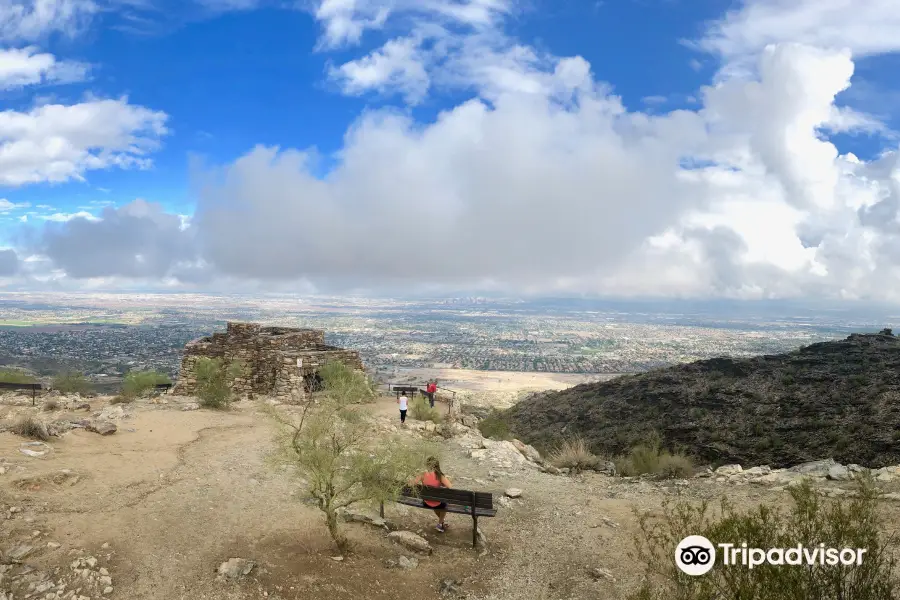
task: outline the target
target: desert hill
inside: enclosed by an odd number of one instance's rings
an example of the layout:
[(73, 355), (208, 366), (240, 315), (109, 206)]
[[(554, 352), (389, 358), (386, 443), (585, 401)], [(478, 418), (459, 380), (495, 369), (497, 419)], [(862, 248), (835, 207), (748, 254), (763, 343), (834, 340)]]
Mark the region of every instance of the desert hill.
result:
[(701, 461), (716, 464), (733, 463), (781, 467), (824, 458), (871, 467), (900, 463), (900, 339), (886, 329), (876, 334), (851, 334), (846, 340), (817, 343), (789, 353), (741, 359), (721, 358), (700, 361), (526, 398), (506, 413), (511, 428), (518, 438), (544, 449), (567, 437), (583, 436), (598, 454), (617, 456), (657, 432), (666, 447), (680, 447)]

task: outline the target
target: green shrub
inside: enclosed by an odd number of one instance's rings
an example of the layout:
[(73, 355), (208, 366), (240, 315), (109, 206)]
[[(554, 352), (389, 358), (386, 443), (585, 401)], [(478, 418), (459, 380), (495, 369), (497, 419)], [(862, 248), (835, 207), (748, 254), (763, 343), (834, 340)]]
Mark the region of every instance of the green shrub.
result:
[(671, 478), (682, 478), (691, 476), (694, 472), (694, 466), (689, 457), (679, 453), (673, 453), (661, 448), (661, 444), (658, 436), (653, 435), (646, 442), (635, 447), (626, 455), (618, 457), (614, 461), (617, 473), (626, 476), (634, 476), (647, 474)]
[(39, 420), (29, 415), (21, 416), (11, 427), (10, 431), (20, 436), (47, 442), (49, 435), (46, 426)]
[(15, 369), (0, 369), (0, 382), (7, 383), (37, 383), (35, 377), (23, 371)]
[(208, 408), (223, 409), (228, 408), (233, 398), (233, 392), (231, 388), (232, 381), (246, 372), (243, 366), (239, 361), (225, 362), (220, 359), (214, 359), (203, 357), (198, 360), (195, 366), (196, 386), (196, 392), (200, 405)]
[(328, 394), (356, 398), (358, 402), (363, 403), (374, 402), (377, 396), (373, 383), (365, 373), (351, 368), (342, 362), (335, 360), (328, 362), (319, 369), (318, 374), (322, 381), (322, 386)]
[(496, 440), (509, 440), (514, 439), (507, 420), (503, 412), (495, 409), (487, 416), (478, 422), (478, 428), (483, 437)]
[[(794, 505), (786, 510), (779, 505), (762, 505), (747, 512), (739, 512), (723, 499), (719, 515), (712, 515), (706, 502), (696, 506), (682, 501), (673, 506), (670, 501), (664, 501), (662, 518), (657, 519), (640, 515), (635, 557), (646, 568), (646, 577), (639, 591), (630, 597), (634, 600), (713, 600), (721, 598), (748, 600), (840, 599), (851, 600), (887, 600), (895, 598), (898, 587), (895, 573), (896, 559), (888, 549), (891, 541), (881, 534), (891, 529), (878, 515), (878, 493), (870, 476), (857, 479), (857, 495), (849, 499), (828, 499), (808, 483), (789, 489)], [(715, 565), (707, 574), (697, 577), (684, 574), (676, 566), (672, 553), (680, 541), (688, 535), (702, 535), (714, 544), (730, 543), (740, 547), (743, 542), (753, 548), (796, 548), (798, 544), (812, 550), (822, 544), (826, 547), (866, 549), (861, 565), (760, 565), (750, 569), (745, 566), (724, 566), (718, 547)]]
[(601, 461), (597, 456), (592, 453), (586, 441), (583, 438), (578, 437), (565, 441), (551, 451), (548, 458), (551, 465), (558, 468), (566, 468), (570, 469), (575, 473), (579, 473), (585, 470), (596, 469)]
[(152, 370), (150, 371), (132, 371), (126, 374), (123, 382), (122, 395), (127, 399), (133, 399), (141, 396), (152, 390), (157, 384), (167, 384), (172, 382), (167, 375)]
[(52, 379), (51, 385), (52, 389), (56, 390), (64, 394), (75, 394), (86, 395), (92, 392), (92, 387), (90, 383), (82, 373), (74, 372), (70, 372), (58, 375)]
[(421, 421), (431, 421), (435, 423), (440, 423), (442, 419), (440, 412), (437, 407), (431, 407), (429, 401), (425, 398), (416, 398), (411, 401), (410, 413), (411, 418)]

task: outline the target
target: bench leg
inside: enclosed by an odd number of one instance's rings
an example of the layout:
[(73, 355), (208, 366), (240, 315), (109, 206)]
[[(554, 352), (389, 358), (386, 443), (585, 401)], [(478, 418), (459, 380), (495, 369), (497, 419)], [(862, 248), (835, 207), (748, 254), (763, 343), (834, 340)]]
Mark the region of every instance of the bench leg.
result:
[(473, 515), (473, 549), (477, 548), (478, 530), (478, 522), (477, 515)]

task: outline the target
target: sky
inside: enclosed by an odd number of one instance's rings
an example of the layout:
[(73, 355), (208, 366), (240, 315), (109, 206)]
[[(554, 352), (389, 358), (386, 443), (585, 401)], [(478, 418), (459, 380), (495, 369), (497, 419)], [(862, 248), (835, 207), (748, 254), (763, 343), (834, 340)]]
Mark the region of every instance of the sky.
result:
[(900, 303), (900, 36), (896, 0), (11, 0), (0, 0), (0, 290), (136, 290), (449, 295), (467, 293), (603, 297), (858, 300)]

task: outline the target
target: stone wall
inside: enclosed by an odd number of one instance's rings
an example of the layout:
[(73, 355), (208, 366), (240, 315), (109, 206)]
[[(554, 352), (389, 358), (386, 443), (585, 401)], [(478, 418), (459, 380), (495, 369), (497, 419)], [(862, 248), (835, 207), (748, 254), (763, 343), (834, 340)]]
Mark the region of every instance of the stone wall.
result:
[[(234, 380), (231, 387), (238, 395), (251, 396), (255, 394), (279, 397), (305, 396), (306, 378), (314, 378), (319, 368), (328, 361), (338, 360), (355, 369), (365, 370), (358, 352), (325, 345), (323, 330), (276, 327), (265, 327), (252, 323), (227, 322), (226, 333), (216, 333), (211, 336), (192, 341), (185, 346), (181, 368), (174, 392), (185, 395), (196, 393), (196, 364), (201, 357), (218, 358), (227, 362), (240, 361), (246, 368), (245, 376)], [(302, 366), (298, 366), (298, 360), (302, 361)]]

